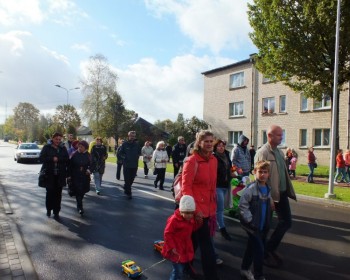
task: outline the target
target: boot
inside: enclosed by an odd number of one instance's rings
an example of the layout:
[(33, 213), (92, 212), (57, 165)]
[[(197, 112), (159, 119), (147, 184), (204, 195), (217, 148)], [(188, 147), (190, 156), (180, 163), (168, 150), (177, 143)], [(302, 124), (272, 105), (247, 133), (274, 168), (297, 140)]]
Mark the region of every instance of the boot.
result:
[(221, 234), (226, 240), (231, 241), (232, 239), (231, 237), (226, 230), (226, 228), (224, 227), (220, 229)]

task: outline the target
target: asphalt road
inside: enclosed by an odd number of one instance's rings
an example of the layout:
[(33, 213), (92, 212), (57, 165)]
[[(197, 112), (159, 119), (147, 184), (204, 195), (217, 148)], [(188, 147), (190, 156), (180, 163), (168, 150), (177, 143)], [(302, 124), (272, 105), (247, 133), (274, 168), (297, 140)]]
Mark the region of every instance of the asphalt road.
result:
[[(47, 218), (45, 214), (45, 190), (37, 186), (37, 174), (40, 168), (39, 164), (18, 164), (13, 159), (14, 146), (3, 142), (0, 145), (0, 180), (3, 184), (17, 224), (39, 278), (45, 280), (72, 279), (127, 279), (126, 275), (122, 274), (120, 268), (121, 260), (132, 259), (143, 268), (144, 273), (140, 279), (162, 280), (169, 279), (171, 264), (167, 261), (151, 267), (162, 260), (161, 255), (153, 250), (153, 241), (162, 239), (164, 226), (167, 218), (173, 211), (173, 204), (170, 189), (170, 176), (165, 185), (165, 191), (161, 191), (153, 187), (153, 175), (148, 179), (143, 179), (143, 172), (140, 168), (134, 184), (132, 200), (126, 199), (121, 188), (123, 182), (115, 179), (115, 165), (108, 163), (103, 180), (103, 189), (101, 197), (96, 195), (92, 186), (84, 201), (85, 216), (81, 217), (77, 212), (74, 198), (69, 197), (65, 188), (62, 201), (61, 221), (57, 222), (52, 218)], [(285, 264), (282, 269), (265, 269), (267, 280), (338, 279), (350, 279), (350, 209), (302, 201), (291, 203), (293, 215), (293, 226), (284, 239), (279, 250), (284, 257)], [(214, 240), (220, 257), (225, 263), (218, 268), (221, 279), (240, 279), (239, 273), (241, 258), (245, 247), (246, 235), (234, 219), (226, 219), (226, 226), (234, 239), (230, 243), (217, 234)], [(194, 266), (200, 270), (200, 264), (197, 256)]]

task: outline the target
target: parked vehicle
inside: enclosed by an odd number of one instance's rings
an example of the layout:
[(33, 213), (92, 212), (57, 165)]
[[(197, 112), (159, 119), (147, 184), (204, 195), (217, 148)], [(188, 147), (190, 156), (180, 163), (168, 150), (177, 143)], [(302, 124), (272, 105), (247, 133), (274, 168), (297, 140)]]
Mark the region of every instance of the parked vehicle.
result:
[(14, 156), (14, 160), (18, 162), (18, 163), (26, 161), (40, 162), (39, 156), (40, 156), (41, 149), (39, 147), (36, 143), (22, 143), (15, 148)]

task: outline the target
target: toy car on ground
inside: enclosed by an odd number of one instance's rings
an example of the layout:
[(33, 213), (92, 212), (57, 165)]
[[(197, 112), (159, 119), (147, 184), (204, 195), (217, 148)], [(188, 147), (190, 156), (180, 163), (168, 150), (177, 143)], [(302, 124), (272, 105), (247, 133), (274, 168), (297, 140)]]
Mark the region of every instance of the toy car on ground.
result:
[(136, 265), (134, 261), (130, 260), (126, 260), (122, 262), (121, 268), (123, 273), (128, 274), (126, 275), (130, 278), (135, 278), (139, 277), (142, 271), (140, 267)]
[(154, 250), (155, 250), (161, 253), (164, 245), (164, 241), (160, 240), (156, 240), (158, 241), (154, 241), (154, 246), (153, 244)]

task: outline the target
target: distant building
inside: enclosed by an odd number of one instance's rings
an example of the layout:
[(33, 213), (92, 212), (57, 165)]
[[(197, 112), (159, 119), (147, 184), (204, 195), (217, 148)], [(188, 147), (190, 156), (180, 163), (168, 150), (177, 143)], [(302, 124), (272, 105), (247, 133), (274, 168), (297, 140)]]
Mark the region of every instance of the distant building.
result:
[[(273, 82), (265, 78), (254, 66), (250, 58), (236, 63), (207, 71), (202, 73), (204, 77), (204, 96), (203, 119), (210, 124), (213, 131), (218, 137), (228, 140), (228, 147), (233, 147), (242, 133), (250, 139), (250, 145), (253, 144), (257, 148), (267, 142), (266, 130), (270, 124), (280, 125), (283, 129), (284, 135), (281, 148), (293, 147), (297, 152), (299, 157), (298, 163), (306, 163), (308, 147), (314, 146), (318, 164), (329, 165), (331, 128), (331, 100), (329, 96), (325, 96), (321, 102), (310, 98), (305, 98), (301, 93), (297, 93), (280, 82)], [(339, 102), (339, 142), (340, 148), (345, 149), (349, 148), (349, 130), (350, 112), (349, 108), (350, 90), (341, 91)]]
[(82, 140), (84, 140), (88, 142), (89, 144), (93, 139), (92, 131), (89, 127), (83, 126), (79, 126), (76, 131), (77, 135), (77, 139)]

